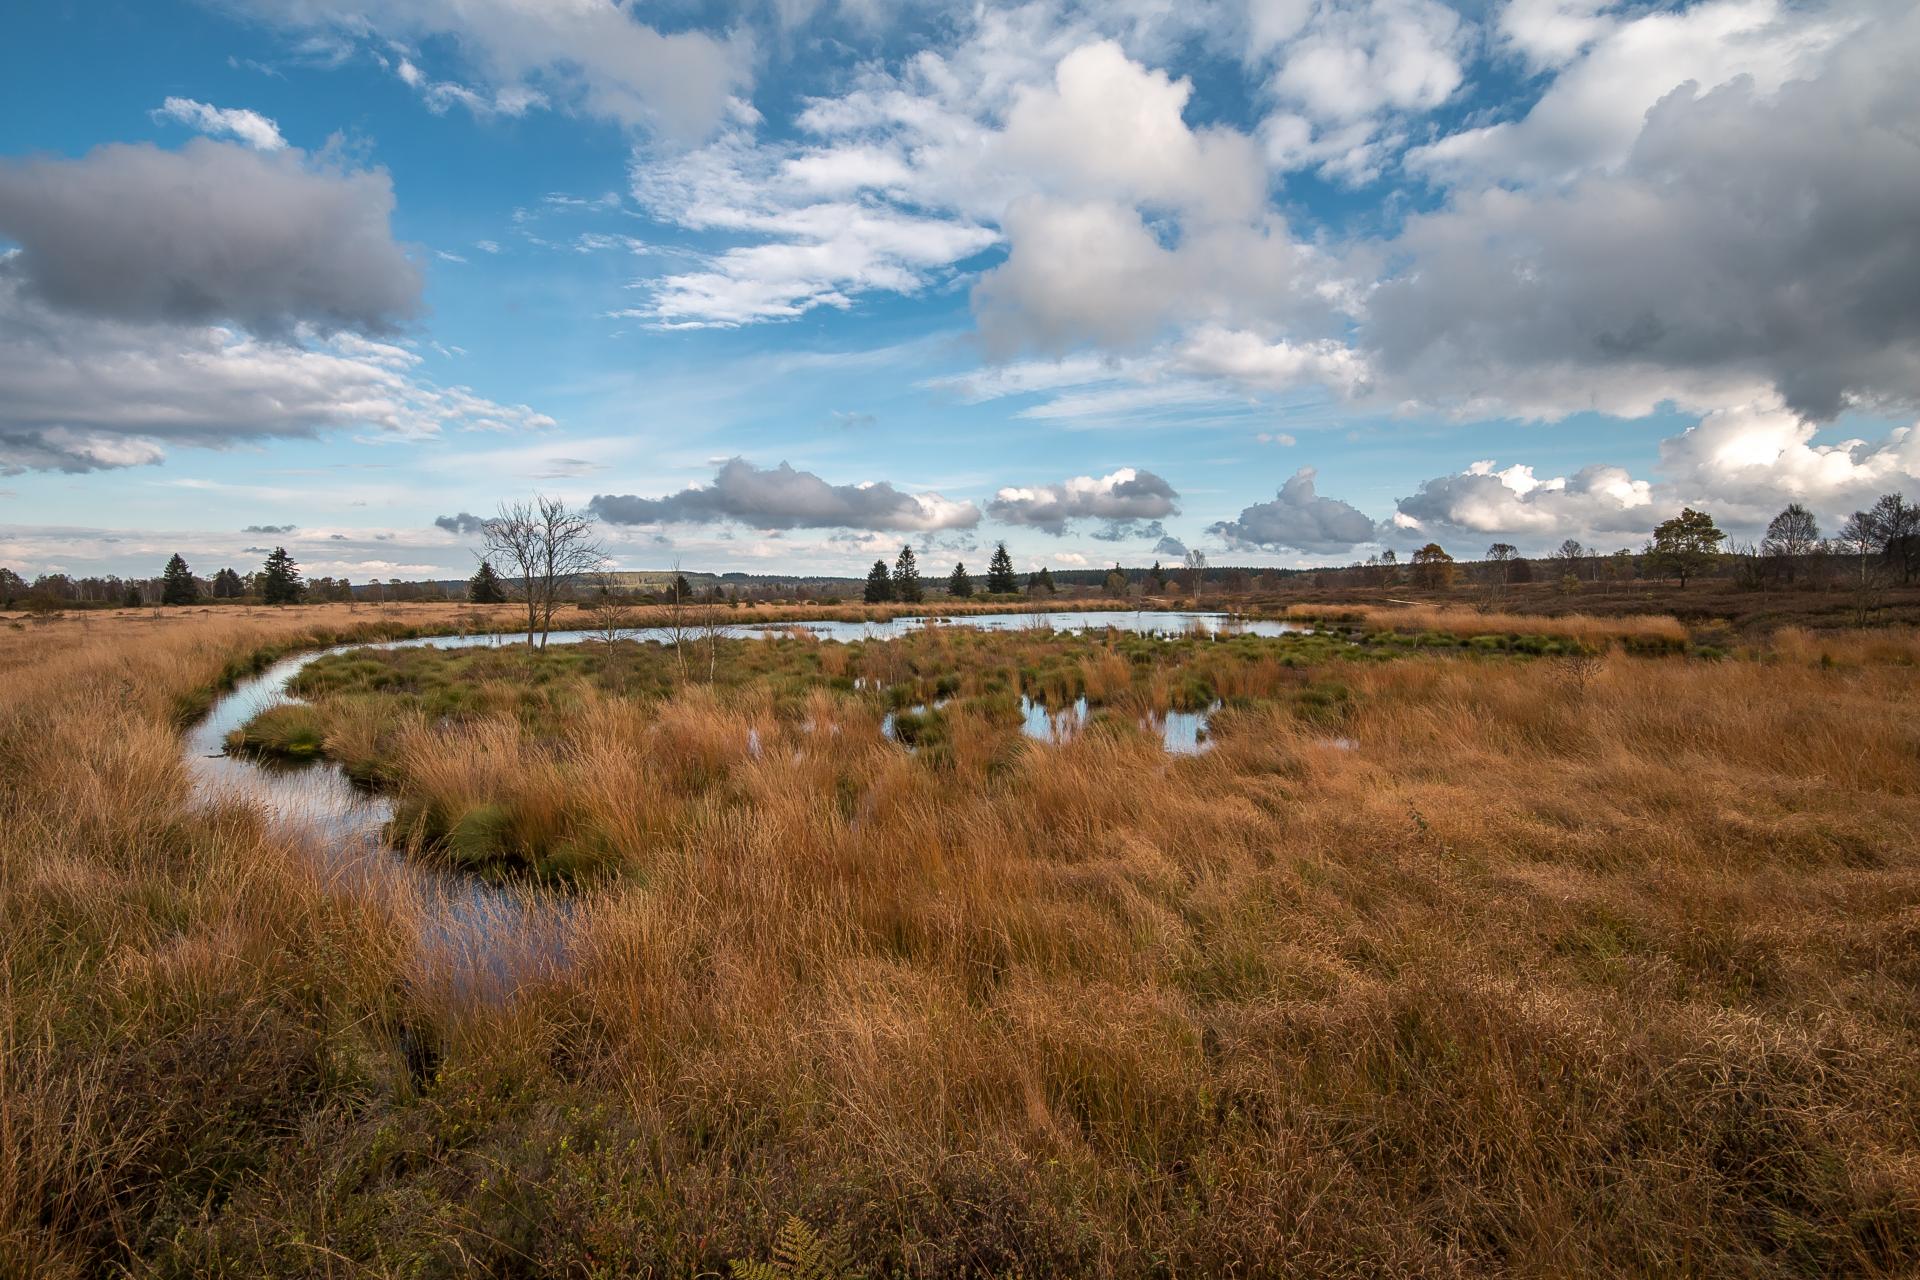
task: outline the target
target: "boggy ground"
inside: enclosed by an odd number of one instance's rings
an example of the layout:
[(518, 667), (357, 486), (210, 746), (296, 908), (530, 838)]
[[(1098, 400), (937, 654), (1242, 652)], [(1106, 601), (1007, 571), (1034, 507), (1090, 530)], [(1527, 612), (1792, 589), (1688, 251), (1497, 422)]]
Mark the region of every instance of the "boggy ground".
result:
[[(619, 639), (549, 648), (355, 650), (312, 662), (290, 686), (303, 702), (270, 709), (231, 736), (230, 748), (286, 761), (331, 756), (357, 780), (398, 793), (392, 838), (416, 853), (484, 874), (566, 880), (642, 871), (664, 839), (730, 784), (727, 761), (741, 752), (797, 760), (823, 755), (836, 766), (816, 798), (858, 818), (872, 761), (898, 755), (889, 738), (923, 754), (923, 763), (974, 787), (1023, 764), (1022, 697), (1058, 710), (1080, 702), (1092, 712), (1087, 731), (1127, 735), (1170, 710), (1211, 712), (1213, 734), (1279, 707), (1335, 733), (1352, 696), (1339, 674), (1350, 663), (1456, 649), (1478, 656), (1599, 654), (1609, 636), (1396, 631), (1328, 620), (1314, 634), (1157, 637), (938, 629), (843, 645), (800, 635), (662, 644)], [(646, 776), (654, 784), (628, 793), (607, 790), (607, 777)], [(1637, 646), (1685, 643), (1656, 633), (1614, 637)], [(824, 779), (805, 770), (781, 785), (817, 789)], [(673, 697), (692, 682), (707, 686), (700, 701)]]
[[(311, 627), (295, 615), (147, 629), (0, 632), (0, 671), (25, 672), (0, 710), (1, 1271), (55, 1275), (689, 1275), (766, 1253), (787, 1213), (841, 1232), (867, 1274), (1903, 1275), (1920, 1266), (1920, 733), (1913, 632), (1816, 637), (1791, 630), (1718, 659), (1625, 650), (1661, 627), (1559, 620), (1598, 661), (1378, 640), (1379, 662), (1296, 641), (1185, 643), (1136, 665), (1137, 643), (939, 634), (848, 651), (785, 641), (724, 662), (716, 685), (599, 669), (586, 650), (536, 675), (339, 685), (324, 696), (392, 710), (410, 724), (367, 750), (399, 792), (553, 805), (540, 826), (589, 814), (614, 856), (574, 889), (575, 955), (501, 1002), (462, 1001), (418, 972), (410, 906), (325, 880), (292, 838), (248, 812), (191, 810), (174, 728), (218, 680)], [(1109, 699), (1227, 697), (1212, 751), (1172, 758), (1123, 714), (1061, 746), (1024, 742), (990, 714), (995, 678)], [(942, 661), (960, 676), (940, 747), (910, 754), (877, 733), (881, 704), (938, 687)], [(1409, 634), (1498, 635), (1493, 623), (1426, 617)], [(318, 750), (355, 752), (326, 719)]]

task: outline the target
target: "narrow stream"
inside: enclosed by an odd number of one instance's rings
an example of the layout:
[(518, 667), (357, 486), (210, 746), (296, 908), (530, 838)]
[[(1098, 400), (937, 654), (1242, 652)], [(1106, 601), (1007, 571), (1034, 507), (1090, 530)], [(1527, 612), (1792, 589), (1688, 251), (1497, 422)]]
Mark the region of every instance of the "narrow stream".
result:
[[(565, 960), (569, 907), (559, 896), (435, 870), (403, 855), (384, 838), (392, 807), (386, 797), (354, 785), (339, 766), (326, 760), (288, 767), (225, 753), (226, 735), (271, 706), (297, 701), (286, 688), (301, 670), (321, 657), (362, 649), (502, 647), (516, 642), (513, 634), (436, 636), (335, 646), (287, 657), (225, 692), (184, 737), (183, 750), (200, 802), (237, 801), (255, 803), (303, 841), (328, 877), (414, 902), (423, 922), (422, 953), (444, 976), (473, 988), (504, 992), (538, 963)], [(1218, 613), (1063, 611), (1054, 613), (985, 614), (952, 619), (907, 617), (884, 622), (807, 621), (773, 626), (755, 624), (728, 629), (734, 638), (767, 638), (802, 632), (833, 642), (889, 638), (929, 625), (986, 629), (1119, 630), (1145, 634), (1234, 633), (1270, 636), (1307, 631), (1301, 626), (1269, 620), (1238, 620)], [(1169, 716), (1168, 749), (1198, 749), (1200, 720), (1176, 734)], [(573, 644), (597, 638), (588, 630), (551, 632), (549, 644)], [(626, 634), (637, 641), (667, 642), (671, 638), (664, 628), (641, 628)]]

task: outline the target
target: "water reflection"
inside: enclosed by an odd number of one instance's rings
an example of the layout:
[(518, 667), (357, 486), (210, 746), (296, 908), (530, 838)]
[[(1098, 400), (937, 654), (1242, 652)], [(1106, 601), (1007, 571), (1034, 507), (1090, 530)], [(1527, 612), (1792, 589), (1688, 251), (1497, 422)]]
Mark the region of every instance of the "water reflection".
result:
[[(406, 857), (385, 839), (392, 808), (386, 798), (355, 785), (337, 764), (323, 760), (297, 767), (267, 767), (254, 759), (226, 755), (226, 736), (268, 708), (295, 701), (286, 686), (309, 664), (322, 657), (360, 649), (505, 647), (522, 641), (512, 634), (459, 634), (337, 646), (283, 659), (225, 693), (185, 736), (184, 753), (200, 803), (237, 800), (256, 804), (312, 848), (323, 871), (340, 881), (366, 886), (414, 905), (423, 922), (422, 951), (449, 980), (505, 991), (535, 963), (565, 960), (565, 899), (434, 870)], [(801, 632), (829, 642), (884, 639), (928, 627), (964, 627), (995, 631), (1119, 630), (1132, 633), (1278, 636), (1309, 631), (1295, 624), (1201, 612), (1063, 610), (1054, 612), (987, 614), (953, 618), (904, 617), (886, 621), (823, 621), (730, 627), (733, 637), (773, 637)], [(1083, 726), (1089, 715), (1084, 698), (1061, 712), (1022, 698), (1023, 733), (1043, 741), (1062, 741)], [(1142, 723), (1160, 732), (1169, 751), (1191, 753), (1206, 749), (1206, 712), (1174, 712)], [(551, 632), (548, 644), (563, 645), (598, 639), (590, 630)], [(666, 643), (673, 637), (665, 628), (641, 628), (627, 633), (634, 640)], [(882, 728), (892, 737), (895, 717), (890, 712)], [(921, 714), (942, 704), (912, 708)], [(757, 732), (748, 745), (758, 753)]]
[(1269, 619), (1248, 619), (1218, 612), (1119, 610), (1063, 610), (1049, 612), (992, 614), (951, 617), (906, 617), (885, 621), (822, 621), (797, 623), (770, 629), (779, 632), (802, 631), (829, 640), (882, 639), (929, 627), (970, 628), (992, 631), (1076, 631), (1112, 629), (1130, 633), (1169, 636), (1187, 634), (1273, 636), (1311, 633), (1311, 627)]
[(324, 655), (362, 646), (343, 646), (284, 659), (234, 687), (186, 734), (185, 753), (200, 802), (236, 801), (256, 803), (300, 843), (330, 881), (370, 891), (410, 909), (422, 924), (418, 943), (427, 973), (453, 989), (488, 998), (508, 993), (532, 971), (565, 960), (568, 904), (561, 898), (436, 870), (404, 856), (385, 838), (392, 807), (386, 798), (356, 785), (338, 765), (323, 760), (297, 765), (270, 763), (224, 754), (226, 735), (268, 708), (294, 701), (285, 687), (307, 664)]
[[(1196, 711), (1170, 710), (1164, 713), (1150, 713), (1139, 720), (1140, 727), (1159, 736), (1166, 751), (1175, 754), (1199, 754), (1214, 745), (1207, 733), (1210, 718), (1222, 705), (1216, 700), (1207, 709)], [(1090, 716), (1089, 704), (1084, 696), (1065, 707), (1057, 708), (1024, 695), (1021, 700), (1022, 730), (1027, 737), (1044, 742), (1059, 743), (1072, 738), (1084, 727)]]
[[(1024, 694), (1020, 699), (1021, 731), (1027, 738), (1055, 745), (1074, 738), (1090, 719), (1091, 709), (1085, 696), (1063, 707), (1054, 707)], [(1207, 733), (1210, 717), (1222, 706), (1217, 700), (1204, 710), (1151, 713), (1137, 721), (1141, 728), (1159, 736), (1165, 749), (1172, 754), (1199, 754), (1214, 745)], [(887, 712), (881, 722), (881, 732), (891, 740), (904, 741), (896, 728), (899, 714), (921, 718), (948, 705), (948, 700), (942, 699)]]

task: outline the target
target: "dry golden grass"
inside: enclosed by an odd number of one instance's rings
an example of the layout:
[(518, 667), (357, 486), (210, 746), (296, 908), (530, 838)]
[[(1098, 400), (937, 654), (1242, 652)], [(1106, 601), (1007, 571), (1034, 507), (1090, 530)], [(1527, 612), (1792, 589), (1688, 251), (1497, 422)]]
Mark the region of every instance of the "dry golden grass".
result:
[(1591, 648), (1603, 648), (1629, 641), (1645, 642), (1657, 646), (1683, 647), (1688, 639), (1687, 630), (1672, 617), (1641, 615), (1598, 617), (1575, 614), (1553, 617), (1530, 614), (1512, 614), (1461, 606), (1422, 604), (1389, 605), (1289, 606), (1283, 615), (1307, 623), (1330, 620), (1372, 629), (1408, 632), (1442, 632), (1462, 636), (1505, 634), (1540, 635), (1575, 640)]
[[(535, 974), (506, 1002), (461, 1001), (420, 977), (414, 906), (323, 880), (290, 839), (247, 813), (190, 811), (174, 720), (239, 654), (310, 630), (315, 619), (289, 614), (0, 631), (10, 694), (0, 712), (0, 1274), (684, 1276), (764, 1253), (786, 1214), (845, 1229), (869, 1275), (1905, 1275), (1920, 1265), (1920, 727), (1911, 635), (1783, 639), (1755, 660), (1478, 661), (1448, 656), (1342, 666), (1352, 708), (1335, 729), (1261, 702), (1223, 717), (1215, 750), (1176, 760), (1142, 734), (1094, 732), (1050, 749), (963, 714), (937, 761), (886, 744), (862, 701), (817, 690), (795, 717), (753, 692), (689, 688), (660, 706), (589, 693), (558, 735), (505, 718), (413, 731), (405, 774), (422, 793), (545, 804), (545, 825), (589, 813), (634, 870), (577, 901), (571, 965)], [(874, 674), (909, 661), (898, 646), (871, 646), (840, 672)], [(1105, 689), (1123, 677), (1100, 657), (1082, 675)], [(1407, 625), (1461, 633), (1467, 622), (1438, 613)]]

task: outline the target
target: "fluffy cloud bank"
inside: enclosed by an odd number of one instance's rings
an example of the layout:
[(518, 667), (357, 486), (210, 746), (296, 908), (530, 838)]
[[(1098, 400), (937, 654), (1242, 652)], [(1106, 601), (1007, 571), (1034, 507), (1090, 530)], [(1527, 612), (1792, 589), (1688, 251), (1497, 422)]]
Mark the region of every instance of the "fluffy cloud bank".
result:
[(1412, 219), (1396, 245), (1412, 265), (1370, 297), (1364, 333), (1377, 374), (1424, 402), (1559, 413), (1591, 407), (1636, 414), (1669, 397), (1704, 408), (1720, 407), (1732, 387), (1773, 388), (1800, 414), (1828, 419), (1849, 402), (1910, 403), (1920, 399), (1920, 244), (1911, 210), (1920, 207), (1920, 96), (1911, 91), (1911, 65), (1920, 48), (1920, 12), (1910, 11), (1839, 44), (1817, 73), (1767, 92), (1746, 75), (1707, 91), (1688, 83), (1665, 95), (1648, 114), (1620, 170), (1591, 173), (1564, 187), (1519, 192), (1497, 188), (1460, 195), (1443, 211)]
[(0, 445), (0, 474), (40, 469), (77, 472), (160, 463), (169, 444), (219, 448), (250, 440), (311, 435), (330, 429), (365, 427), (403, 438), (428, 438), (449, 429), (541, 429), (554, 422), (524, 405), (499, 404), (462, 387), (442, 387), (419, 376), (420, 357), (403, 348), (343, 334), (305, 346), (263, 341), (223, 327), (125, 323), (59, 312), (24, 294), (21, 283), (0, 272)]
[(20, 246), (0, 258), (0, 471), (78, 471), (159, 463), (168, 444), (220, 447), (243, 441), (357, 426), (419, 439), (449, 428), (503, 430), (553, 426), (545, 415), (421, 378), (421, 356), (378, 337), (419, 312), (423, 277), (391, 235), (392, 188), (384, 171), (347, 169), (289, 148), (268, 152), (200, 138), (174, 153), (147, 146), (104, 146), (76, 160), (42, 159), (0, 163), (0, 235)]
[(0, 163), (0, 234), (21, 247), (0, 262), (0, 273), (17, 280), (52, 307), (118, 321), (184, 323), (235, 322), (259, 334), (285, 336), (304, 325), (322, 331), (386, 332), (421, 312), (422, 274), (391, 236), (392, 186), (384, 170), (346, 170), (289, 149), (270, 153), (235, 144), (196, 138), (177, 152), (146, 145), (105, 145), (78, 159), (27, 159)]
[(1374, 539), (1377, 527), (1372, 519), (1348, 503), (1316, 494), (1314, 467), (1303, 467), (1287, 480), (1272, 501), (1255, 504), (1244, 509), (1236, 520), (1216, 523), (1207, 530), (1235, 548), (1300, 551), (1315, 554), (1340, 554)]
[[(1032, 487), (1001, 488), (986, 509), (993, 519), (1010, 524), (1035, 527), (1059, 536), (1073, 520), (1093, 519), (1108, 522), (1108, 529), (1094, 536), (1134, 536), (1133, 522), (1152, 522), (1177, 513), (1178, 494), (1167, 481), (1150, 471), (1122, 468), (1102, 477), (1079, 476), (1054, 484)], [(1155, 525), (1151, 532), (1140, 530), (1138, 536), (1159, 537), (1164, 532)]]
[(1920, 496), (1920, 429), (1899, 426), (1878, 440), (1852, 439), (1817, 444), (1817, 427), (1776, 401), (1716, 410), (1685, 431), (1662, 442), (1656, 480), (1636, 479), (1618, 466), (1590, 465), (1567, 477), (1537, 478), (1532, 467), (1519, 463), (1499, 470), (1493, 462), (1477, 462), (1464, 473), (1430, 479), (1398, 504), (1395, 521), (1400, 527), (1478, 535), (1502, 535), (1534, 545), (1549, 545), (1563, 538), (1639, 540), (1660, 520), (1687, 505), (1708, 510), (1729, 530), (1754, 533), (1789, 502), (1802, 503), (1832, 527), (1888, 491)]
[(1426, 480), (1415, 494), (1399, 501), (1397, 523), (1402, 527), (1424, 528), (1439, 526), (1468, 532), (1538, 537), (1549, 540), (1574, 534), (1590, 536), (1601, 531), (1644, 532), (1651, 524), (1652, 485), (1632, 478), (1623, 468), (1597, 465), (1586, 467), (1571, 477), (1536, 478), (1531, 467), (1517, 464), (1496, 472), (1493, 461), (1476, 462), (1465, 473)]
[[(741, 232), (754, 242), (710, 254), (699, 270), (659, 276), (640, 315), (662, 324), (741, 324), (933, 287), (1002, 245), (971, 291), (981, 345), (995, 362), (1033, 353), (1076, 369), (1089, 351), (1106, 355), (1109, 390), (1079, 390), (1031, 416), (1092, 416), (1118, 405), (1201, 404), (1209, 387), (1260, 397), (1315, 386), (1374, 406), (1554, 418), (1587, 409), (1640, 416), (1668, 399), (1702, 412), (1776, 393), (1803, 416), (1920, 401), (1920, 256), (1909, 211), (1920, 206), (1920, 100), (1908, 83), (1920, 46), (1920, 17), (1909, 5), (1710, 0), (1680, 9), (1516, 0), (1479, 21), (1431, 0), (1362, 0), (1346, 5), (1257, 4), (1245, 12), (1104, 12), (1047, 4), (958, 18), (956, 43), (866, 68), (837, 94), (811, 99), (786, 133), (739, 120), (718, 141), (688, 154), (636, 154), (634, 194), (657, 218), (693, 229)], [(1441, 197), (1394, 235), (1296, 235), (1270, 194), (1277, 174), (1305, 167), (1347, 183), (1395, 173)], [(1237, 56), (1268, 117), (1243, 129), (1203, 120), (1190, 83), (1155, 65), (1195, 46)], [(1513, 118), (1437, 130), (1417, 118), (1460, 100), (1477, 70), (1502, 60), (1525, 65), (1542, 90)]]
[(1849, 439), (1829, 444), (1815, 444), (1816, 425), (1774, 404), (1735, 407), (1706, 415), (1698, 425), (1662, 443), (1660, 467), (1675, 498), (1681, 502), (1714, 503), (1738, 522), (1762, 523), (1788, 501), (1798, 501), (1832, 518), (1865, 506), (1888, 490), (1920, 497), (1920, 427), (1898, 427), (1879, 440)]
[(627, 525), (679, 523), (698, 524), (732, 521), (757, 529), (837, 528), (897, 531), (923, 531), (970, 528), (980, 521), (980, 510), (970, 502), (952, 502), (935, 493), (909, 494), (886, 482), (834, 485), (809, 472), (796, 470), (784, 461), (776, 468), (762, 469), (739, 457), (722, 464), (711, 485), (693, 487), (655, 500), (631, 495), (594, 495), (588, 507), (593, 514), (610, 523)]

